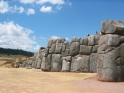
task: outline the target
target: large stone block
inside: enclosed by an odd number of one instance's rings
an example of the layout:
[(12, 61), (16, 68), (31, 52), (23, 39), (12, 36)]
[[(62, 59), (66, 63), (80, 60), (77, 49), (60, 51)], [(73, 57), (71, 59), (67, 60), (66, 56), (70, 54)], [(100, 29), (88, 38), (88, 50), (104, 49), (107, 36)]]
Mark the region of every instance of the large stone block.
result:
[(42, 60), (39, 58), (38, 58), (36, 66), (37, 69), (40, 69), (41, 67)]
[(51, 71), (56, 72), (57, 72), (61, 71), (62, 65), (62, 56), (59, 54), (52, 54), (52, 60), (51, 67)]
[(37, 64), (39, 57), (39, 53), (36, 57), (36, 60), (34, 62), (34, 68), (37, 68)]
[(95, 45), (98, 45), (101, 34), (100, 33), (96, 33), (95, 38)]
[(49, 52), (50, 54), (55, 53), (56, 44), (54, 44), (56, 43), (52, 44), (51, 49), (50, 47)]
[(62, 64), (62, 72), (69, 72), (70, 71), (71, 61), (71, 56), (66, 56), (68, 57), (63, 57)]
[(45, 48), (42, 52), (46, 53), (45, 54), (46, 57), (49, 53), (49, 48)]
[(50, 48), (52, 45), (52, 39), (49, 39), (47, 44), (47, 48)]
[(63, 51), (61, 54), (61, 56), (65, 57), (70, 55), (69, 54), (70, 49), (66, 49), (64, 53)]
[(66, 45), (64, 43), (62, 46), (62, 52), (65, 52), (66, 48)]
[(72, 42), (76, 42), (76, 37), (73, 37), (71, 41)]
[(80, 54), (89, 55), (92, 53), (92, 46), (90, 46), (80, 45), (80, 53), (79, 51)]
[(70, 49), (71, 45), (71, 42), (66, 42), (66, 49)]
[(80, 40), (80, 45), (83, 45), (84, 39), (82, 37)]
[(84, 38), (83, 41), (83, 45), (88, 45), (88, 38)]
[(116, 47), (120, 46), (124, 41), (124, 36), (119, 35), (115, 35), (107, 34), (109, 35), (104, 35), (100, 37), (99, 45), (98, 52), (99, 53), (105, 53), (112, 50)]
[(88, 46), (94, 46), (95, 44), (95, 37), (93, 36), (88, 36)]
[(76, 38), (76, 42), (79, 42), (80, 44), (80, 39), (82, 38)]
[(98, 47), (98, 45), (96, 45), (92, 47), (92, 53), (97, 53)]
[(73, 42), (70, 47), (70, 55), (73, 56), (79, 54), (80, 49), (80, 45), (79, 42)]
[(101, 31), (102, 29), (101, 33), (104, 34), (122, 34), (120, 35), (124, 34), (124, 21), (119, 21), (109, 20), (105, 20), (107, 21), (103, 21), (102, 24)]
[(62, 50), (62, 46), (63, 44), (62, 43), (58, 43), (57, 45), (56, 43), (55, 53), (57, 54), (61, 54)]
[(97, 53), (92, 53), (90, 56), (90, 72), (92, 72), (96, 73), (97, 71)]
[(51, 57), (52, 54), (50, 54), (46, 57), (44, 57), (42, 58), (41, 69), (43, 71), (50, 71), (51, 67), (51, 59), (52, 55)]
[(97, 64), (97, 75), (99, 80), (104, 81), (124, 81), (124, 71), (123, 73), (124, 69), (124, 52), (123, 54), (124, 48), (124, 43), (122, 44), (121, 45), (117, 47), (113, 47), (113, 50), (111, 47), (111, 50), (106, 52), (101, 53), (99, 52), (98, 51)]
[(73, 72), (88, 72), (89, 70), (89, 56), (82, 56), (76, 55), (78, 56), (72, 57), (71, 67), (70, 71)]

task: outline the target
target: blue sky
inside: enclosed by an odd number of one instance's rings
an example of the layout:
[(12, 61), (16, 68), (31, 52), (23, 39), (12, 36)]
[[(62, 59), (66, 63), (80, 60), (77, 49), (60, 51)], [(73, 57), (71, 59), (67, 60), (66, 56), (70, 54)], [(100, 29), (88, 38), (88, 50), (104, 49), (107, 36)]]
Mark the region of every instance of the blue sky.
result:
[(21, 49), (29, 51), (37, 51), (37, 50), (40, 46), (45, 47), (47, 44), (48, 39), (53, 38), (53, 39), (60, 38), (65, 38), (69, 41), (74, 37), (79, 37), (83, 38), (87, 36), (87, 34), (94, 35), (96, 31), (100, 32), (100, 30), (101, 22), (105, 20), (124, 20), (124, 11), (123, 13), (124, 5), (124, 0), (0, 0), (0, 47), (8, 48)]

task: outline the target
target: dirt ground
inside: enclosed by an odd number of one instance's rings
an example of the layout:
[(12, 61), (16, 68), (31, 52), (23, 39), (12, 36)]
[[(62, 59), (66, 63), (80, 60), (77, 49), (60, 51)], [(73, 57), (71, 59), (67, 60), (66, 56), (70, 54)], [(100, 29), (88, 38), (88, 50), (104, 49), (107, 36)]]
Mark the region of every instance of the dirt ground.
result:
[(124, 82), (101, 82), (96, 79), (96, 74), (94, 73), (73, 73), (47, 72), (42, 72), (41, 70), (35, 69), (16, 68), (0, 68), (0, 93), (124, 93)]

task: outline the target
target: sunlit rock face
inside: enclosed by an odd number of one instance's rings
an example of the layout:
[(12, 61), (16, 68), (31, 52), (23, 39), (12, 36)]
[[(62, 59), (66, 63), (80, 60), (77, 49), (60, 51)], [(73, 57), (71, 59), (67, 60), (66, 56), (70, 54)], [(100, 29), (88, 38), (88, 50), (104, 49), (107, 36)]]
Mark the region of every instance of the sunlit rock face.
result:
[[(71, 38), (73, 39), (69, 42), (65, 40), (67, 39), (61, 38), (63, 39), (52, 39), (48, 40), (48, 44), (47, 44), (46, 48), (40, 48), (39, 52), (35, 53), (33, 59), (31, 64), (30, 62), (30, 66), (34, 68), (41, 69), (42, 71), (61, 72), (77, 72), (96, 73), (97, 71), (98, 80), (103, 81), (124, 81), (124, 35), (124, 23), (123, 21), (119, 21), (107, 20), (102, 22), (101, 31), (101, 33), (96, 32), (96, 34), (95, 36), (87, 34), (89, 35), (85, 38)], [(23, 67), (28, 67), (29, 65), (28, 63), (24, 62)]]
[(69, 42), (64, 39), (65, 38), (59, 39), (51, 39), (49, 40), (46, 48), (45, 49), (41, 48), (40, 48), (39, 52), (34, 54), (34, 57), (32, 63), (32, 67), (39, 69), (41, 69), (43, 71), (60, 72), (91, 72), (95, 73), (97, 72), (97, 68), (96, 64), (97, 64), (96, 60), (97, 56), (98, 42), (101, 35), (98, 33), (97, 32), (95, 36), (91, 36), (89, 35), (85, 38), (71, 38), (73, 39)]
[(98, 53), (97, 62), (97, 75), (99, 80), (104, 81), (124, 81), (124, 52), (123, 54), (124, 48), (124, 23), (123, 21), (119, 21), (107, 20), (102, 23), (101, 32), (102, 32), (102, 36), (100, 37), (98, 50), (97, 55)]

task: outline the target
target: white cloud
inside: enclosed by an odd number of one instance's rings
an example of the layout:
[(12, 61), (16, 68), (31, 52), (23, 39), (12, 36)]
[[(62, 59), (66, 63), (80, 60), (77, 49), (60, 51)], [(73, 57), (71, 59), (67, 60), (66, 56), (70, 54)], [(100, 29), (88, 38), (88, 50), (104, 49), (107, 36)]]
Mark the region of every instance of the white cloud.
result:
[(24, 8), (21, 6), (22, 7), (18, 7), (19, 13), (23, 13), (24, 12)]
[(36, 0), (20, 0), (20, 2), (24, 4), (32, 3)]
[[(51, 39), (60, 39), (60, 37), (54, 35), (49, 38)], [(68, 41), (69, 41), (69, 38), (66, 37), (65, 39)]]
[(14, 6), (9, 7), (9, 11), (12, 13), (23, 13), (24, 12), (24, 8), (21, 6), (22, 7), (17, 7), (16, 5)]
[(9, 6), (7, 2), (1, 1), (0, 2), (0, 13), (4, 14), (5, 13), (9, 11)]
[(36, 40), (36, 36), (32, 36), (32, 39), (35, 40)]
[(36, 45), (34, 48), (34, 50), (39, 50), (41, 46), (40, 45)]
[(33, 31), (29, 29), (23, 27), (17, 24), (16, 24), (12, 21), (8, 22), (0, 23), (0, 47), (9, 48), (18, 49), (31, 50), (33, 47), (32, 48), (33, 44), (37, 44), (36, 43), (34, 40), (30, 39), (29, 35), (32, 33), (33, 33)]
[(63, 7), (59, 5), (55, 8), (58, 10), (61, 10), (62, 8)]
[(36, 3), (39, 4), (49, 3), (54, 4), (58, 4), (58, 5), (66, 3), (63, 1), (65, 0), (37, 0)]
[(42, 12), (53, 12), (52, 9), (52, 7), (51, 6), (47, 6), (46, 8), (46, 6), (42, 6), (40, 10)]
[(35, 10), (31, 8), (30, 7), (27, 11), (27, 15), (34, 14), (35, 14)]
[(23, 13), (24, 12), (24, 8), (22, 6), (20, 7), (15, 6), (17, 5), (13, 6), (8, 6), (10, 5), (6, 2), (2, 1), (0, 1), (0, 13), (4, 14), (5, 13), (9, 12), (14, 13)]
[(70, 6), (72, 6), (72, 2), (71, 2), (68, 0), (67, 0), (67, 4)]
[(57, 39), (61, 37), (55, 36), (51, 36), (50, 39)]
[(46, 38), (42, 36), (40, 38), (41, 40), (46, 41)]
[(69, 41), (69, 38), (66, 37), (65, 39), (68, 41)]

